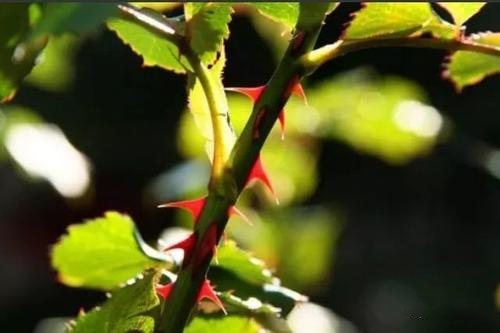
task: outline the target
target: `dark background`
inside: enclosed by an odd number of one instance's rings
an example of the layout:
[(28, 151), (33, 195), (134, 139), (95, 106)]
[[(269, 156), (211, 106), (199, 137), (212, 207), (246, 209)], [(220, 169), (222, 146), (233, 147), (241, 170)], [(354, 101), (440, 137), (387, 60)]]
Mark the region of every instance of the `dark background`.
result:
[[(500, 76), (492, 77), (458, 95), (449, 82), (440, 78), (442, 51), (407, 49), (380, 49), (360, 52), (328, 64), (312, 77), (311, 82), (362, 65), (369, 65), (382, 74), (396, 74), (416, 81), (427, 90), (431, 103), (455, 123), (459, 136), (440, 145), (429, 155), (398, 167), (359, 153), (341, 142), (323, 142), (320, 166), (320, 186), (310, 202), (341, 206), (348, 214), (348, 220), (338, 244), (333, 275), (329, 288), (311, 298), (351, 321), (363, 332), (414, 332), (443, 333), (500, 332), (500, 317), (494, 301), (494, 291), (500, 279), (500, 181), (466, 160), (471, 138), (500, 148)], [(14, 102), (36, 109), (45, 120), (59, 125), (74, 145), (92, 159), (95, 190), (91, 206), (79, 207), (68, 204), (47, 183), (31, 183), (20, 177), (11, 163), (0, 164), (0, 326), (2, 332), (30, 332), (41, 318), (59, 316), (73, 316), (80, 307), (88, 308), (104, 299), (100, 293), (68, 288), (57, 283), (55, 272), (49, 268), (49, 245), (55, 242), (69, 224), (99, 215), (110, 209), (127, 212), (135, 219), (146, 238), (154, 238), (163, 228), (170, 213), (157, 211), (143, 204), (143, 190), (152, 178), (181, 160), (175, 145), (174, 135), (186, 98), (183, 78), (156, 68), (141, 68), (141, 60), (117, 39), (113, 33), (104, 30), (85, 41), (77, 56), (77, 73), (73, 88), (64, 93), (49, 93), (27, 85), (20, 90)], [(228, 63), (224, 80), (227, 85), (250, 85), (267, 81), (273, 69), (272, 53), (245, 17), (237, 16), (231, 24), (231, 37), (227, 43)], [(500, 31), (500, 4), (489, 4), (487, 9), (468, 23), (470, 31), (490, 30)], [(343, 4), (329, 19), (320, 37), (319, 45), (333, 41), (355, 4)]]

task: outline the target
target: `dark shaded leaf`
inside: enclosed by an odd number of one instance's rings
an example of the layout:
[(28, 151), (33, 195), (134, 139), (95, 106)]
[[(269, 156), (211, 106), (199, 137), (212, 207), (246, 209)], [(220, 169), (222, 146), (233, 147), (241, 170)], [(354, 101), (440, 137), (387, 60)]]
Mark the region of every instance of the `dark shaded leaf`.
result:
[(0, 102), (4, 102), (10, 100), (14, 95), (20, 82), (31, 70), (35, 64), (35, 59), (46, 44), (47, 39), (43, 37), (26, 41), (28, 35), (31, 27), (39, 17), (39, 4), (0, 4), (0, 21), (2, 26), (0, 30)]
[(50, 34), (59, 34), (67, 32), (80, 33), (84, 33), (96, 28), (108, 18), (118, 12), (117, 7), (115, 3), (81, 3), (51, 3), (47, 4), (43, 11), (43, 15), (33, 31), (33, 35)]
[(125, 332), (150, 333), (154, 332), (155, 322), (159, 319), (160, 309), (159, 305), (160, 301), (155, 290), (155, 286), (158, 281), (157, 275), (150, 272), (144, 276), (140, 276), (133, 283), (122, 288), (113, 293), (110, 299), (105, 302), (102, 307), (97, 308), (86, 314), (79, 316), (73, 326), (72, 333), (121, 333)]

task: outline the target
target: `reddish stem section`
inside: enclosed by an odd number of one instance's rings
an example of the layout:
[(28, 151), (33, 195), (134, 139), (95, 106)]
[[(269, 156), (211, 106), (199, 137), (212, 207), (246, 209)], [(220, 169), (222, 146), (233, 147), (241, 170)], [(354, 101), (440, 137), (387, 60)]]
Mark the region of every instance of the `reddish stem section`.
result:
[[(248, 87), (233, 87), (225, 88), (226, 90), (240, 93), (245, 95), (251, 99), (255, 105), (260, 98), (266, 86)], [(284, 104), (288, 98), (291, 94), (295, 95), (302, 99), (307, 106), (307, 99), (300, 81), (297, 75), (291, 82), (290, 86), (285, 92), (282, 98)], [(265, 114), (266, 108), (261, 108), (257, 114), (254, 122), (253, 135), (254, 140), (260, 138), (260, 127)], [(285, 128), (285, 114), (284, 110), (281, 110), (278, 117), (281, 133), (282, 138), (284, 138)]]

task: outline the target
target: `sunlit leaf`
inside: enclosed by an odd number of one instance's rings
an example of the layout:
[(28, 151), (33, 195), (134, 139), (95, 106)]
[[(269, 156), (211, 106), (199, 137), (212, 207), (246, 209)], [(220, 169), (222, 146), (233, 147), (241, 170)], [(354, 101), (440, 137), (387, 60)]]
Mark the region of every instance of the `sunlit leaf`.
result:
[(182, 5), (182, 3), (178, 2), (132, 2), (131, 4), (139, 8), (149, 8), (161, 12), (169, 11), (178, 7)]
[(60, 34), (66, 32), (82, 33), (94, 29), (104, 22), (109, 17), (115, 14), (118, 10), (115, 3), (76, 3), (48, 3), (44, 9), (41, 18), (33, 32), (33, 35), (48, 34)]
[(132, 332), (149, 333), (154, 332), (155, 324), (159, 317), (159, 306), (160, 302), (155, 290), (155, 286), (158, 281), (155, 274), (148, 273), (143, 277), (136, 279), (134, 283), (126, 286), (113, 293), (111, 297), (100, 307), (78, 317), (71, 331), (73, 333), (87, 333), (92, 332), (99, 333), (103, 332), (112, 333)]
[(46, 44), (46, 38), (38, 38), (27, 41), (27, 37), (30, 32), (30, 28), (38, 18), (37, 12), (39, 4), (1, 4), (0, 17), (0, 21), (2, 26), (0, 30), (0, 102), (10, 100), (14, 95), (20, 82), (31, 70), (35, 64), (36, 57)]
[(206, 63), (211, 63), (217, 58), (217, 52), (221, 50), (224, 39), (228, 39), (229, 31), (228, 25), (231, 19), (231, 6), (226, 3), (210, 3), (200, 6), (200, 3), (188, 3), (185, 5), (186, 17), (188, 18), (186, 31), (191, 47), (200, 57)]
[(438, 4), (447, 10), (451, 15), (456, 25), (461, 26), (473, 16), (478, 13), (481, 9), (486, 3), (476, 2), (439, 2)]
[(151, 29), (128, 19), (116, 18), (108, 20), (107, 25), (109, 29), (113, 30), (124, 43), (130, 46), (132, 50), (143, 58), (145, 66), (156, 66), (179, 73), (184, 73), (188, 70), (192, 71), (191, 67), (186, 59), (175, 44)]
[(252, 319), (247, 317), (228, 315), (230, 316), (208, 317), (198, 316), (185, 328), (184, 333), (196, 333), (233, 332), (257, 333), (261, 331), (260, 326)]
[(104, 217), (88, 221), (83, 224), (73, 225), (68, 228), (68, 235), (64, 236), (54, 247), (52, 251), (52, 265), (57, 269), (61, 281), (70, 286), (102, 289), (107, 290), (112, 289), (132, 278), (146, 268), (158, 265), (160, 263), (150, 258), (143, 253), (136, 238), (134, 223), (128, 216), (115, 212), (107, 212)]
[(255, 2), (251, 3), (245, 3), (255, 7), (261, 14), (267, 17), (284, 25), (287, 29), (292, 30), (295, 26), (297, 22), (299, 15), (299, 10), (300, 4), (297, 2)]
[(456, 34), (456, 30), (454, 26), (443, 21), (433, 12), (429, 3), (397, 3), (393, 2), (389, 3), (377, 3), (367, 2), (360, 11), (356, 13), (354, 18), (344, 33), (344, 39), (384, 38), (410, 36), (416, 36), (428, 32), (443, 38), (451, 38)]
[(208, 3), (202, 2), (188, 2), (184, 4), (184, 13), (187, 20), (188, 20), (192, 19), (194, 15), (195, 15), (208, 5)]
[[(488, 55), (473, 52), (463, 51), (459, 51), (454, 53), (446, 67), (445, 75), (450, 78), (455, 84), (458, 90), (460, 90), (466, 86), (476, 84), (486, 77), (500, 72), (500, 56)], [(482, 33), (470, 36), (469, 40), (476, 43), (488, 45), (494, 47), (500, 48), (500, 33)]]

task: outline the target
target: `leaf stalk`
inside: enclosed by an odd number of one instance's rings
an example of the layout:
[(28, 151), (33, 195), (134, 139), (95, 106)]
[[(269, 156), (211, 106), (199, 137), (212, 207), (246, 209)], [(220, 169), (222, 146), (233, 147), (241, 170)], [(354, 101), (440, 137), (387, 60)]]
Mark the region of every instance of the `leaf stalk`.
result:
[(488, 45), (482, 44), (467, 40), (453, 40), (422, 37), (403, 37), (399, 38), (388, 38), (370, 39), (348, 40), (338, 40), (337, 42), (323, 46), (307, 53), (302, 56), (299, 61), (308, 73), (312, 73), (318, 68), (326, 62), (349, 53), (373, 48), (394, 47), (427, 48), (444, 50), (452, 52), (459, 51), (467, 51), (481, 53), (487, 55), (500, 56), (500, 47), (495, 47)]

